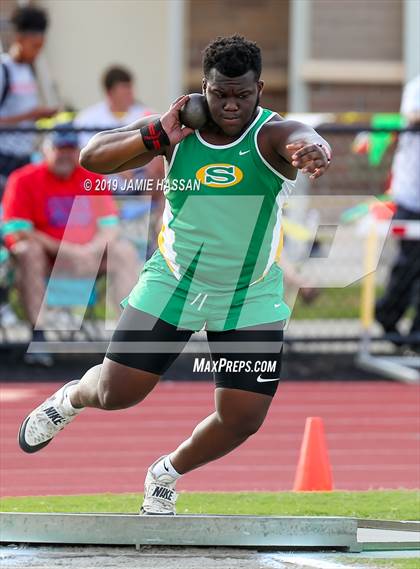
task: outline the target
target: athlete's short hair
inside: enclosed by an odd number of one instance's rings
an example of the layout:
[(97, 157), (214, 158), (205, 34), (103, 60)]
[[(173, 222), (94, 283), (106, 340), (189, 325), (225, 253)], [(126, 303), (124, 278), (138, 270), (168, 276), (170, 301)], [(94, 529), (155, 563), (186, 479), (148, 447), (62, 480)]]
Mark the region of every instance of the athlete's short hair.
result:
[(102, 79), (102, 84), (105, 90), (109, 91), (113, 88), (115, 84), (122, 83), (131, 83), (133, 79), (132, 74), (126, 68), (119, 66), (114, 66), (107, 68), (104, 73)]
[(205, 77), (208, 77), (210, 70), (214, 68), (225, 76), (232, 77), (236, 77), (244, 74), (251, 70), (254, 72), (256, 81), (260, 78), (262, 65), (260, 49), (256, 43), (248, 40), (244, 37), (237, 34), (227, 37), (218, 37), (206, 47), (203, 53), (203, 69)]
[(13, 13), (11, 20), (13, 26), (16, 32), (21, 33), (45, 33), (48, 26), (48, 18), (47, 14), (42, 8), (29, 5), (27, 6), (18, 7)]

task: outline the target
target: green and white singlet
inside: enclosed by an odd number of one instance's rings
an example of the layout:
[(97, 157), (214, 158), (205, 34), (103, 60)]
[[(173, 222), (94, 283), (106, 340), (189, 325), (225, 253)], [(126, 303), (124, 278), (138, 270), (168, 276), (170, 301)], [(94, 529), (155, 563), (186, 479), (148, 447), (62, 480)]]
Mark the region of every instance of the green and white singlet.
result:
[(238, 139), (227, 145), (214, 145), (205, 141), (197, 130), (175, 147), (165, 182), (166, 201), (161, 232), (158, 239), (159, 247), (145, 265), (139, 281), (127, 299), (130, 305), (180, 327), (196, 330), (203, 328), (216, 331), (232, 329), (285, 319), (291, 314), (283, 299), (283, 283), (282, 272), (278, 265), (283, 245), (283, 235), (281, 223), (282, 205), (294, 187), (294, 180), (289, 180), (279, 173), (264, 159), (257, 145), (257, 138), (260, 128), (276, 114), (267, 109), (259, 108), (256, 118)]

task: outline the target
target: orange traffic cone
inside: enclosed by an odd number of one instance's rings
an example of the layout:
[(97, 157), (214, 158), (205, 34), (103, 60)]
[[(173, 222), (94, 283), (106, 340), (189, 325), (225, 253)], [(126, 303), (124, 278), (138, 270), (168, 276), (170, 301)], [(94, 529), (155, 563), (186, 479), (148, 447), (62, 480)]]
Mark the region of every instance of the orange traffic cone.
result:
[(293, 488), (293, 491), (331, 491), (333, 488), (333, 483), (332, 476), (325, 439), (323, 423), (321, 417), (309, 417), (306, 421), (305, 430)]

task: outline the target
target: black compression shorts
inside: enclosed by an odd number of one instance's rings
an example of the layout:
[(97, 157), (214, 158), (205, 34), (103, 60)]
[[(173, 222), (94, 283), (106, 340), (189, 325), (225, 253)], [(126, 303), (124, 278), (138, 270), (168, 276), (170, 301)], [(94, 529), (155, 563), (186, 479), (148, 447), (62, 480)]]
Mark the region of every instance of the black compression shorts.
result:
[[(283, 332), (284, 320), (252, 327), (218, 332), (206, 331), (210, 350), (211, 358), (202, 357), (192, 358), (194, 362), (191, 371), (191, 378), (198, 371), (212, 371), (216, 387), (223, 388), (239, 389), (273, 396), (277, 389), (280, 377), (283, 341)], [(107, 358), (123, 365), (159, 375), (163, 374), (175, 360), (191, 337), (193, 331), (179, 328), (145, 312), (136, 309), (127, 304), (114, 332), (106, 354)]]

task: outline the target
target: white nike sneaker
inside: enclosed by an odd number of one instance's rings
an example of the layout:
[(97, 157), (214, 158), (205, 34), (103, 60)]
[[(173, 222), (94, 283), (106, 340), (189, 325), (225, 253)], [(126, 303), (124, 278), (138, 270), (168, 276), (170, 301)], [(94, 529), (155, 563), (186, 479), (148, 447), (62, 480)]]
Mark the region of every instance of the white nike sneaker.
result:
[(30, 453), (37, 452), (46, 446), (56, 435), (60, 431), (76, 417), (82, 409), (76, 412), (70, 412), (63, 404), (66, 391), (70, 386), (77, 384), (80, 380), (74, 380), (66, 384), (46, 400), (28, 415), (21, 424), (18, 436), (19, 447), (25, 452)]
[(175, 507), (177, 498), (177, 494), (175, 491), (175, 487), (177, 480), (168, 474), (163, 474), (157, 477), (153, 474), (152, 469), (163, 457), (161, 457), (150, 466), (147, 473), (144, 486), (144, 500), (140, 512), (141, 515), (176, 515), (176, 511)]

